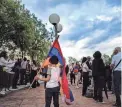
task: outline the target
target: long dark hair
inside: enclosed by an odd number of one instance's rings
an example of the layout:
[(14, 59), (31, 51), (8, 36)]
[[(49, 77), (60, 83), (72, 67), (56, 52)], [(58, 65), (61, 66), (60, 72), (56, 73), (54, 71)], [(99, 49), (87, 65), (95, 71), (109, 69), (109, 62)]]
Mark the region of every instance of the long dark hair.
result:
[(83, 63), (87, 61), (87, 58), (85, 57), (83, 57), (82, 62)]
[(32, 61), (35, 66), (37, 66), (37, 64), (35, 60)]
[(2, 57), (6, 59), (7, 57), (7, 52), (6, 51), (2, 51), (0, 54), (0, 59)]
[(101, 59), (102, 54), (101, 53), (100, 51), (96, 51), (93, 55), (94, 58), (97, 59)]

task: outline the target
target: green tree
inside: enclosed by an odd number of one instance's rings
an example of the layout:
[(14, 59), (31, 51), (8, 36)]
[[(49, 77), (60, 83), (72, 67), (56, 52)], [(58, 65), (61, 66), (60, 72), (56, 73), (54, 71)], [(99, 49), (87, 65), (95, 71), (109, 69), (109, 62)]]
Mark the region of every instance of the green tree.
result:
[(4, 46), (3, 45), (8, 48), (10, 49), (8, 50), (13, 50), (13, 53), (16, 49), (20, 49), (23, 56), (23, 54), (31, 56), (32, 59), (34, 59), (34, 57), (37, 57), (37, 59), (42, 60), (46, 55), (48, 51), (48, 48), (50, 44), (49, 38), (49, 33), (46, 28), (46, 25), (42, 23), (42, 21), (37, 18), (34, 14), (31, 14), (29, 10), (25, 9), (25, 6), (21, 4), (21, 2), (17, 0), (0, 0), (0, 47)]
[(74, 58), (70, 56), (69, 58), (68, 56), (68, 61), (70, 64), (73, 63), (77, 62), (76, 58)]
[(111, 59), (109, 55), (103, 54), (103, 57), (102, 55), (103, 60), (106, 65), (111, 63)]

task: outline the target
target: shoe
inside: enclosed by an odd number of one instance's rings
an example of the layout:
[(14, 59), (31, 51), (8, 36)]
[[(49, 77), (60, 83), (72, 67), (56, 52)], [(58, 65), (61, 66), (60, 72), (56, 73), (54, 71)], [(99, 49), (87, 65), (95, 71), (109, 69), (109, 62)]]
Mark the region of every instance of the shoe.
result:
[(4, 90), (0, 92), (1, 95), (5, 95), (6, 93)]
[(17, 87), (12, 87), (12, 89), (17, 89)]
[(113, 107), (121, 107), (121, 105), (117, 105), (117, 103), (115, 103), (114, 105), (113, 103)]
[(11, 90), (7, 89), (6, 89), (7, 92)]
[(102, 101), (104, 102), (100, 102), (100, 103), (105, 104), (107, 102)]
[(76, 90), (77, 89), (80, 87), (76, 86)]

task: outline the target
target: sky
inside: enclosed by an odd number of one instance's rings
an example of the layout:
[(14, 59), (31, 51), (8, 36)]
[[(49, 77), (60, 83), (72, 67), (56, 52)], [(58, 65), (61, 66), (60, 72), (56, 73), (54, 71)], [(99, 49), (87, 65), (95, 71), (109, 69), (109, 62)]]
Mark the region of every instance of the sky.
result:
[(26, 5), (25, 6), (30, 12), (35, 14), (38, 18), (39, 19), (41, 19), (43, 23), (47, 23), (47, 27), (48, 29), (52, 27), (53, 27), (49, 22), (49, 16), (53, 13), (57, 13), (60, 17), (60, 24), (62, 24), (63, 28), (62, 33), (61, 31), (60, 36), (59, 40), (62, 50), (63, 54), (66, 59), (70, 56), (71, 56), (79, 60), (80, 59), (84, 56), (93, 56), (94, 51), (99, 51), (103, 54), (106, 54), (111, 55), (115, 47), (121, 46), (121, 39), (122, 41), (121, 34), (121, 0), (22, 0), (22, 3)]

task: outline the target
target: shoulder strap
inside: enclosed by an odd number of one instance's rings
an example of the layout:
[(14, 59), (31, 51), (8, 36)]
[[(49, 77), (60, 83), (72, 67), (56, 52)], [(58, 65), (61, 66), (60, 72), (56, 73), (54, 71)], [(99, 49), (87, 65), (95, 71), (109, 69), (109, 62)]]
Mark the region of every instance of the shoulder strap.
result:
[(120, 59), (120, 60), (116, 66), (115, 66), (113, 70), (115, 70), (118, 66), (120, 63), (122, 59)]

